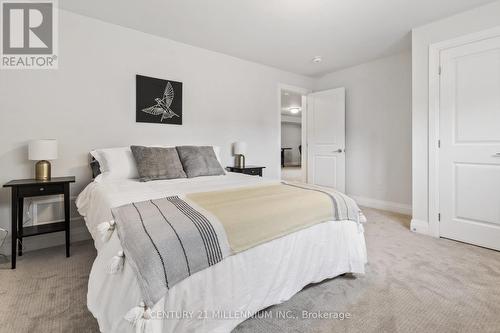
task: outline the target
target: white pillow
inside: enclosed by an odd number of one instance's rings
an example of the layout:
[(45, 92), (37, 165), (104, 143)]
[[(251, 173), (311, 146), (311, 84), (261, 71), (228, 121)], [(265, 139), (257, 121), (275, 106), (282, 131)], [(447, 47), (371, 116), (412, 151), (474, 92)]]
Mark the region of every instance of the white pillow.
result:
[(129, 147), (121, 147), (117, 148), (96, 149), (90, 152), (93, 157), (99, 162), (101, 173), (105, 174), (107, 179), (134, 179), (139, 178), (139, 176), (135, 160)]
[[(130, 147), (119, 147), (117, 148), (113, 148), (97, 149), (90, 152), (90, 153), (99, 163), (101, 172), (106, 179), (138, 179), (139, 177), (136, 163), (132, 153)], [(221, 164), (220, 153), (220, 147), (216, 146), (212, 146), (217, 159)], [(154, 145), (155, 146), (168, 148), (174, 146)]]

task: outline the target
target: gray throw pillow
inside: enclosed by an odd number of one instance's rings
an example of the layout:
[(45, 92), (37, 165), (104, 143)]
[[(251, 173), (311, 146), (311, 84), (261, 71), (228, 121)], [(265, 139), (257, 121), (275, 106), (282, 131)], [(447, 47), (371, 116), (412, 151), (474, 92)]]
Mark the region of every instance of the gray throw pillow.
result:
[(176, 146), (178, 154), (187, 177), (190, 178), (202, 176), (226, 175), (216, 157), (213, 147), (209, 146), (181, 146), (177, 148)]
[(182, 167), (176, 148), (151, 147), (137, 146), (130, 146), (131, 150), (137, 165), (140, 181), (144, 182), (154, 180), (167, 179), (186, 178), (186, 175)]

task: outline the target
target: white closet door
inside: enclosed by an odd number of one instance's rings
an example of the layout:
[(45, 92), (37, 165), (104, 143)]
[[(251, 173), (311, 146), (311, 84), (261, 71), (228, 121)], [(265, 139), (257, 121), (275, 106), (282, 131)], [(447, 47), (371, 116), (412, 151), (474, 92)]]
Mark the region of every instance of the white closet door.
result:
[(446, 50), (441, 52), (440, 111), (440, 142), (439, 171), (440, 236), (494, 249), (500, 250), (500, 36), (467, 44)]

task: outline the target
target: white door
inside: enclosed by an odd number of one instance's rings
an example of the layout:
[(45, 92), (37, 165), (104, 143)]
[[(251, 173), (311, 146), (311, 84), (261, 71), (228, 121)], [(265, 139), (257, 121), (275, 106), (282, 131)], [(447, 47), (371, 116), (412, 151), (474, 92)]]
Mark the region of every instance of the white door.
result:
[(307, 100), (308, 105), (307, 112), (307, 143), (308, 147), (307, 154), (307, 162), (308, 183), (334, 188), (345, 193), (345, 87), (309, 94)]
[(500, 250), (500, 36), (441, 51), (440, 110), (439, 196), (440, 208), (440, 236), (494, 249)]

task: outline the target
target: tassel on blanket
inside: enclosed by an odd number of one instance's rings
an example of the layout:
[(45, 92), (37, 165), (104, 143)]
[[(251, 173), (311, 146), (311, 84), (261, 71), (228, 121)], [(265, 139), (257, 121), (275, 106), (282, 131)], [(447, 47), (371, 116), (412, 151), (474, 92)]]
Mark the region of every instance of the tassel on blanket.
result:
[(112, 220), (108, 222), (104, 222), (98, 225), (97, 228), (101, 236), (101, 239), (103, 243), (107, 242), (110, 238), (115, 228), (115, 222), (116, 221)]
[(367, 222), (367, 218), (366, 217), (361, 210), (359, 213), (358, 219), (360, 223), (365, 223)]
[(124, 318), (126, 320), (133, 324), (136, 333), (146, 333), (147, 331), (148, 321), (151, 317), (151, 311), (146, 306), (144, 302), (142, 302), (137, 306), (128, 311)]
[(110, 264), (109, 271), (110, 274), (115, 274), (120, 271), (122, 270), (124, 263), (124, 259), (125, 259), (123, 251), (118, 251), (118, 253), (117, 255), (112, 257)]
[(358, 233), (363, 233), (364, 231), (364, 227), (363, 229), (362, 223), (366, 223), (367, 221), (367, 220), (364, 214), (360, 211), (359, 211), (357, 219), (357, 225)]

